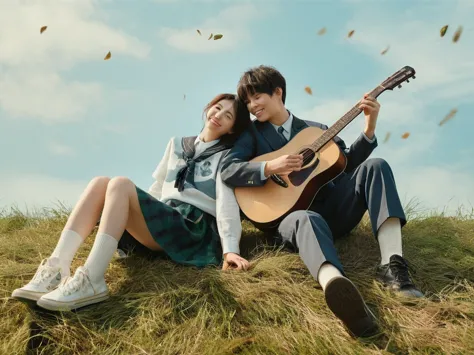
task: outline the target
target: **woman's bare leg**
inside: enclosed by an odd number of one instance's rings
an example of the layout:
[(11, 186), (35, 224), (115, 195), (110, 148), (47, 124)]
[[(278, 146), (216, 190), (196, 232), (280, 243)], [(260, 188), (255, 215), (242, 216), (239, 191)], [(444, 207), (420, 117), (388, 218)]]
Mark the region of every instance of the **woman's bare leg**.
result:
[(106, 193), (108, 184), (111, 180), (110, 178), (101, 176), (93, 178), (84, 191), (69, 217), (64, 229), (67, 230), (73, 230), (85, 239), (92, 231), (100, 217), (100, 215), (104, 207)]
[(100, 224), (94, 244), (90, 254), (85, 264), (92, 281), (98, 281), (102, 279), (110, 261), (125, 230), (128, 230), (132, 236), (145, 246), (152, 250), (161, 250), (161, 248), (154, 240), (149, 231), (139, 205), (138, 197), (135, 186), (128, 178), (122, 177), (115, 177), (108, 183), (103, 211)]
[(97, 177), (92, 179), (82, 194), (79, 200), (76, 204), (62, 232), (56, 247), (51, 255), (52, 263), (56, 260), (63, 271), (63, 276), (69, 276), (69, 271), (72, 260), (77, 251), (89, 234), (91, 233), (99, 218), (105, 202), (105, 197), (107, 188), (110, 178), (106, 177)]

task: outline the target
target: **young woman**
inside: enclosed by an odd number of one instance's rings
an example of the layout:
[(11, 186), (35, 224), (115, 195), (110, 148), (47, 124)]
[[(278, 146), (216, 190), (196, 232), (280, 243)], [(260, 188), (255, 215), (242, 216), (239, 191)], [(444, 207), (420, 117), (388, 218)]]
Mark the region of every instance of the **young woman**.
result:
[[(220, 162), (240, 133), (246, 129), (251, 121), (246, 107), (232, 94), (222, 94), (215, 97), (204, 109), (205, 124), (198, 137), (171, 138), (163, 158), (152, 175), (155, 180), (147, 193), (136, 186), (128, 178), (120, 177), (113, 178), (97, 177), (90, 182), (71, 214), (62, 232), (57, 245), (50, 257), (43, 260), (32, 280), (24, 287), (14, 290), (12, 297), (20, 300), (35, 301), (40, 307), (51, 310), (72, 310), (108, 299), (108, 289), (103, 276), (116, 250), (120, 238), (127, 232), (141, 244), (152, 251), (162, 251), (177, 263), (201, 267), (213, 264), (220, 264), (224, 259), (223, 268), (232, 267), (246, 270), (249, 264), (239, 253), (239, 244), (242, 230), (239, 215), (239, 209), (232, 189), (223, 183), (220, 177)], [(82, 243), (91, 232), (100, 217), (100, 224), (92, 249), (84, 265), (77, 269), (74, 276), (70, 277), (71, 261)]]

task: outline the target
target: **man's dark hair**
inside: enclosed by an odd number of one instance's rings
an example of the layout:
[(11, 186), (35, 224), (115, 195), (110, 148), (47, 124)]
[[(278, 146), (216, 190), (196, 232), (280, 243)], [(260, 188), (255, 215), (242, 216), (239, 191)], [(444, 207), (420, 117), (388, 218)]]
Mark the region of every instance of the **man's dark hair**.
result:
[(279, 86), (282, 90), (282, 100), (284, 105), (286, 97), (286, 81), (282, 74), (276, 69), (270, 66), (260, 65), (260, 66), (249, 69), (240, 78), (237, 89), (237, 93), (240, 99), (245, 102), (249, 101), (247, 96), (251, 96), (257, 93), (264, 93), (272, 96)]

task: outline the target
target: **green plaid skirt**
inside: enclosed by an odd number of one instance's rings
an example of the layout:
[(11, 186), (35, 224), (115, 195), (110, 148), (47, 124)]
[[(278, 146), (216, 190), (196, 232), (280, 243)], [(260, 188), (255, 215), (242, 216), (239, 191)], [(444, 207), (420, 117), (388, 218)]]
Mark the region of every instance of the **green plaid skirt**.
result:
[[(178, 263), (202, 267), (209, 265), (219, 265), (222, 261), (222, 250), (215, 217), (189, 204), (174, 200), (163, 203), (141, 189), (136, 187), (140, 207), (150, 233), (154, 239), (163, 249), (165, 254), (172, 260)], [(135, 243), (140, 244), (126, 230), (119, 243), (119, 248), (126, 251)]]

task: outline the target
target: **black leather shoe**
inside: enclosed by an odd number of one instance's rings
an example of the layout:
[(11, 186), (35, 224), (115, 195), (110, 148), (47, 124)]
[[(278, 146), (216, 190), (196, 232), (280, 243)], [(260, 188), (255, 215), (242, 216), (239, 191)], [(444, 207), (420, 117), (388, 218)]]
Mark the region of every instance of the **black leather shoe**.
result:
[(406, 260), (402, 257), (398, 255), (392, 255), (388, 264), (379, 266), (377, 270), (377, 276), (380, 282), (382, 282), (386, 287), (407, 297), (418, 298), (424, 297), (423, 293), (417, 289), (410, 277), (409, 272), (409, 266)]
[(344, 324), (352, 335), (356, 337), (369, 337), (377, 334), (379, 330), (375, 317), (365, 303), (362, 296), (354, 284), (348, 279), (342, 276), (338, 276), (330, 280), (327, 285), (324, 292), (326, 301), (330, 309)]

